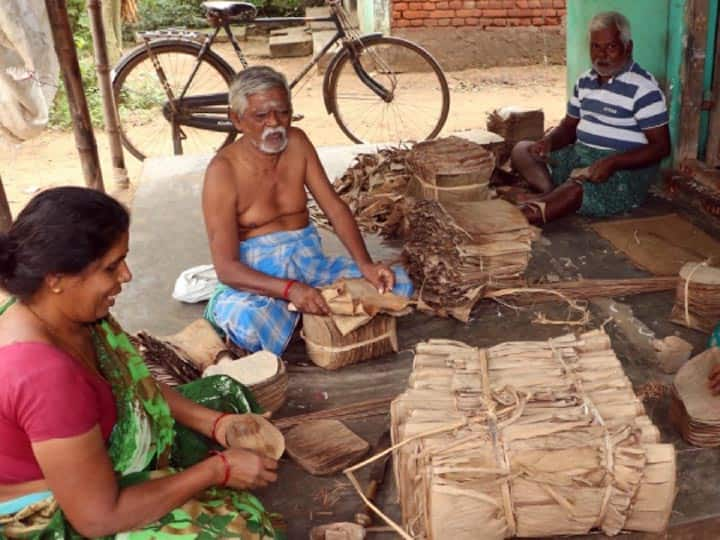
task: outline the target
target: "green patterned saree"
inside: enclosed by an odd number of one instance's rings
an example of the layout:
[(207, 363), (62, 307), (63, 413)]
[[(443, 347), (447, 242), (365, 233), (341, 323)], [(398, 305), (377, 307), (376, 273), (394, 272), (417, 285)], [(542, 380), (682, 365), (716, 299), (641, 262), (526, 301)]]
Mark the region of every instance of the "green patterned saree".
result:
[[(205, 457), (214, 443), (208, 439), (174, 422), (167, 404), (140, 355), (117, 323), (109, 317), (93, 326), (93, 337), (101, 373), (110, 383), (116, 400), (118, 419), (110, 438), (108, 450), (121, 487), (174, 473), (176, 467), (186, 467)], [(212, 487), (145, 528), (117, 534), (110, 538), (135, 540), (239, 538), (245, 540), (281, 539), (284, 535), (274, 527), (271, 520), (274, 516), (267, 513), (259, 500), (250, 493)], [(10, 514), (0, 515), (0, 537), (61, 540), (83, 538), (72, 529), (53, 497), (49, 496)], [(200, 379), (177, 389), (185, 396), (207, 407), (226, 412), (261, 412), (248, 389), (228, 377), (219, 376)], [(0, 316), (12, 304), (12, 300), (0, 308)]]

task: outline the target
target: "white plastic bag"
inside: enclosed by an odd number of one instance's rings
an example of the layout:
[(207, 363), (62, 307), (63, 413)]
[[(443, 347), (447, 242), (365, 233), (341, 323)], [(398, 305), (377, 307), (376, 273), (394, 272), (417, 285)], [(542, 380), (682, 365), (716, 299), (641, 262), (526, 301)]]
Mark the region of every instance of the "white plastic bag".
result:
[(208, 300), (219, 283), (219, 281), (213, 265), (200, 265), (188, 269), (182, 272), (176, 280), (172, 296), (176, 300), (187, 303), (196, 303)]

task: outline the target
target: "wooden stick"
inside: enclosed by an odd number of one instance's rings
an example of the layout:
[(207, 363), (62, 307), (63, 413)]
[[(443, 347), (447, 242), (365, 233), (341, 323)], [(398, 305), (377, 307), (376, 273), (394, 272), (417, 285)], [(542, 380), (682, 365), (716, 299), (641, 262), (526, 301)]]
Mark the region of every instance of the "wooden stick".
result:
[(83, 86), (76, 50), (68, 18), (66, 0), (45, 0), (56, 51), (60, 65), (73, 124), (76, 145), (80, 158), (86, 185), (91, 188), (105, 192), (104, 188), (97, 147)]
[(103, 103), (103, 109), (105, 124), (105, 130), (109, 140), (112, 164), (116, 184), (120, 187), (127, 187), (129, 182), (123, 154), (116, 108), (114, 102), (110, 78), (106, 34), (102, 18), (100, 0), (88, 0), (87, 4), (93, 43), (97, 76)]
[(486, 298), (496, 298), (510, 296), (515, 303), (524, 305), (552, 301), (565, 301), (557, 293), (562, 293), (565, 297), (573, 299), (587, 299), (597, 297), (613, 297), (671, 290), (676, 288), (678, 279), (675, 275), (666, 277), (635, 278), (623, 279), (588, 279), (573, 281), (560, 282), (552, 284), (535, 285), (524, 294), (523, 289), (503, 289), (491, 291), (486, 294)]
[(395, 396), (364, 401), (329, 409), (273, 420), (273, 422), (278, 429), (285, 430), (302, 423), (313, 420), (326, 419), (351, 419), (388, 414), (390, 405)]

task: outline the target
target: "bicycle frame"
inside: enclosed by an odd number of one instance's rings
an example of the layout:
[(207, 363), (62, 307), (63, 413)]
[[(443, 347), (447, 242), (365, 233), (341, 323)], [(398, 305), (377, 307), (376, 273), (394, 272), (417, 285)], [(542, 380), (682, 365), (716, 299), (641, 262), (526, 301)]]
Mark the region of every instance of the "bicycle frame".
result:
[[(156, 70), (168, 94), (168, 101), (163, 107), (163, 115), (173, 126), (175, 153), (182, 153), (181, 142), (184, 137), (181, 129), (183, 125), (200, 129), (219, 132), (231, 132), (236, 129), (226, 115), (228, 100), (228, 92), (196, 96), (188, 98), (184, 97), (200, 67), (203, 58), (211, 48), (221, 29), (224, 30), (244, 70), (249, 65), (231, 27), (231, 20), (227, 18), (214, 20), (215, 29), (212, 34), (205, 39), (202, 45), (195, 65), (179, 96), (174, 96), (167, 82), (161, 66), (156, 61), (147, 39), (146, 44)], [(336, 12), (332, 11), (328, 17), (262, 17), (243, 22), (261, 25), (303, 23), (313, 23), (330, 22), (334, 24), (336, 32), (301, 70), (289, 84), (292, 90), (300, 81), (339, 40), (349, 52), (354, 69), (361, 81), (386, 102), (393, 100), (393, 92), (387, 89), (372, 78), (363, 67), (354, 48), (348, 45), (351, 41)]]

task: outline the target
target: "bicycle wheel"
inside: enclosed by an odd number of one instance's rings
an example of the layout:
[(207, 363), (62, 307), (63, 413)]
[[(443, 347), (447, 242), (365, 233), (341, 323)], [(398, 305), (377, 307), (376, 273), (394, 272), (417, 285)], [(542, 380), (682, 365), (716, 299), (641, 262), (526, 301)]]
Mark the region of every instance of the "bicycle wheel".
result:
[[(175, 149), (173, 138), (173, 125), (170, 120), (172, 114), (167, 93), (159, 77), (147, 48), (143, 45), (127, 55), (114, 71), (113, 87), (123, 144), (140, 161), (147, 157), (166, 156), (177, 154), (205, 154), (214, 152), (237, 137), (227, 118), (227, 91), (235, 72), (222, 58), (211, 52), (206, 53), (184, 95), (183, 99), (225, 93), (224, 101), (212, 106), (204, 107), (202, 112), (193, 111), (193, 119), (201, 119), (210, 123), (223, 122), (226, 131), (215, 131), (179, 124), (181, 148)], [(174, 104), (179, 114), (187, 113), (186, 103), (178, 99), (194, 70), (201, 45), (186, 41), (170, 40), (150, 43), (152, 50), (164, 73), (175, 99)]]
[(440, 132), (447, 118), (449, 109), (449, 91), (446, 79), (439, 65), (429, 53), (418, 45), (403, 39), (392, 37), (361, 38), (356, 47), (362, 67), (367, 74), (389, 92), (387, 99), (383, 99), (361, 79), (362, 72), (356, 68), (347, 49), (341, 52), (329, 80), (329, 95), (333, 114), (341, 130), (353, 141), (359, 143), (395, 143), (432, 139)]

